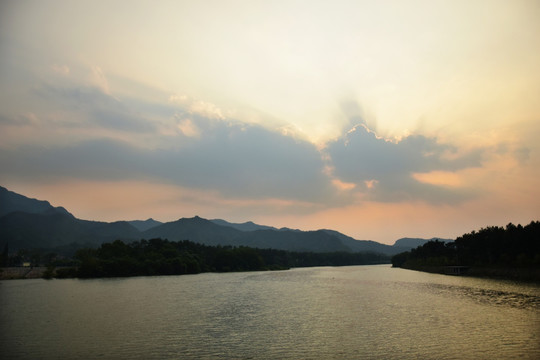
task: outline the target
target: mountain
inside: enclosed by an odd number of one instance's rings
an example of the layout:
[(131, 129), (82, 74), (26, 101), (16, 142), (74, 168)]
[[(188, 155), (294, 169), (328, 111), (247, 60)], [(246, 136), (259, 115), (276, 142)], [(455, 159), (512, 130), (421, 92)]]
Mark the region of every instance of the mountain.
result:
[(97, 246), (104, 242), (114, 241), (115, 239), (134, 240), (140, 238), (140, 232), (135, 227), (124, 221), (110, 223), (77, 219), (63, 207), (53, 207), (48, 201), (32, 199), (0, 187), (0, 246), (4, 246), (7, 242), (11, 251), (22, 249), (64, 247), (73, 243), (77, 243), (81, 246)]
[(140, 232), (128, 223), (124, 221), (109, 223), (83, 220), (77, 219), (70, 214), (60, 213), (43, 213), (39, 214), (19, 212), (12, 212), (0, 218), (0, 244), (9, 243), (10, 250), (41, 248), (53, 248), (68, 245), (75, 242), (82, 245), (95, 247), (104, 242), (110, 242), (117, 239), (134, 240), (140, 238)]
[(146, 231), (142, 232), (142, 237), (146, 239), (157, 238), (167, 239), (171, 241), (176, 241), (187, 240), (208, 245), (242, 245), (235, 239), (241, 236), (242, 232), (231, 227), (218, 225), (209, 220), (196, 216), (192, 218), (183, 218), (173, 222), (169, 222), (152, 228)]
[(32, 199), (8, 190), (5, 188), (0, 186), (0, 216), (6, 215), (12, 212), (18, 211), (33, 214), (50, 214), (59, 213), (73, 216), (63, 207), (54, 207), (47, 201)]
[(392, 246), (384, 244), (369, 240), (357, 240), (353, 238), (336, 231), (332, 230), (322, 230), (338, 238), (345, 246), (349, 247), (351, 251), (356, 252), (373, 252), (382, 253), (388, 255), (394, 255), (398, 253), (407, 250), (401, 250), (401, 248), (396, 248)]
[(405, 249), (401, 251), (407, 251), (411, 249), (415, 248), (419, 246), (423, 246), (427, 242), (436, 240), (445, 242), (454, 241), (451, 239), (447, 239), (433, 238), (429, 239), (415, 238), (401, 238), (397, 240), (396, 240), (393, 246), (394, 247), (402, 249)]
[(262, 248), (271, 248), (291, 251), (306, 252), (335, 252), (340, 251), (351, 252), (351, 249), (343, 244), (338, 238), (322, 230), (312, 231), (285, 230), (280, 229), (278, 230), (259, 230), (252, 232), (246, 232), (242, 235), (244, 239), (243, 244), (247, 246)]
[(117, 239), (124, 240), (134, 240), (140, 238), (140, 231), (126, 221), (119, 221), (108, 223), (106, 222), (90, 221), (75, 219), (84, 226), (91, 235), (93, 235), (98, 243), (107, 242), (111, 242)]
[(135, 220), (129, 221), (127, 222), (138, 230), (142, 232), (152, 228), (159, 225), (164, 224), (151, 218), (150, 218), (146, 220)]
[(231, 223), (221, 219), (214, 219), (210, 221), (218, 225), (231, 227), (241, 231), (245, 231), (268, 230), (278, 230), (277, 228), (270, 226), (260, 225), (256, 224), (251, 221), (246, 222), (242, 223)]
[(95, 238), (82, 223), (70, 216), (65, 214), (42, 214), (18, 212), (12, 212), (4, 216), (0, 217), (0, 244), (8, 243), (11, 250), (38, 248), (51, 248), (68, 244), (71, 242), (76, 241), (82, 244), (94, 244)]
[[(346, 246), (336, 237), (323, 231), (308, 231), (282, 230), (248, 223), (247, 227), (257, 228), (260, 230), (248, 231), (243, 231), (236, 228), (225, 221), (218, 221), (221, 225), (216, 224), (214, 220), (210, 221), (197, 216), (193, 218), (185, 218), (158, 226), (142, 233), (144, 239), (159, 237), (173, 241), (188, 240), (209, 245), (222, 245), (245, 246), (261, 248), (270, 248), (293, 251), (302, 251), (325, 252), (346, 251), (351, 252), (350, 248)], [(246, 229), (246, 226), (240, 226), (240, 228)], [(246, 225), (244, 224), (234, 224), (235, 225)]]
[(218, 225), (231, 227), (241, 231), (248, 231), (267, 230), (284, 231), (288, 231), (301, 232), (301, 230), (288, 228), (287, 227), (277, 228), (272, 226), (260, 225), (250, 221), (242, 223), (233, 223), (220, 219), (214, 219), (209, 221), (211, 221)]
[[(383, 244), (370, 240), (358, 240), (334, 230), (322, 229), (326, 233), (339, 239), (344, 247), (336, 246), (334, 252), (338, 249), (345, 251), (360, 252), (373, 252), (382, 253), (388, 255), (394, 255), (402, 252), (407, 251), (422, 245), (431, 240), (435, 240), (436, 238), (431, 239), (409, 238), (403, 238), (396, 241), (394, 245), (389, 245)], [(260, 225), (250, 221), (242, 223), (233, 223), (220, 219), (212, 219), (211, 222), (221, 226), (227, 226), (245, 232), (261, 230), (270, 230), (283, 232), (286, 231), (301, 232), (303, 231), (286, 228), (277, 228), (270, 226)], [(253, 243), (259, 243), (262, 247), (264, 243), (271, 243), (276, 247), (278, 236), (273, 236), (274, 240), (268, 240), (269, 235), (252, 234), (253, 239)], [(259, 235), (266, 239), (258, 239)], [(281, 246), (290, 247), (284, 244)], [(452, 241), (450, 240), (442, 240), (445, 241)]]
[(109, 222), (89, 221), (76, 218), (62, 207), (54, 207), (47, 201), (31, 199), (0, 187), (0, 248), (8, 242), (10, 250), (41, 248), (46, 249), (65, 247), (75, 250), (77, 246), (97, 247), (104, 242), (111, 242), (117, 239), (127, 242), (142, 239), (161, 238), (173, 241), (187, 240), (208, 245), (219, 245), (244, 246), (306, 252), (374, 252), (391, 255), (406, 251), (423, 244), (429, 240), (406, 238), (400, 239), (392, 246), (368, 240), (358, 240), (333, 230), (304, 231), (285, 228), (278, 229), (271, 226), (259, 225), (250, 221), (243, 223), (232, 223), (219, 219), (209, 220), (196, 216), (192, 218), (183, 218), (172, 222), (162, 223), (151, 218), (143, 220)]
[(337, 251), (356, 252), (374, 252), (389, 255), (394, 255), (414, 248), (429, 241), (425, 239), (404, 238), (399, 240), (392, 246), (369, 240), (358, 240), (333, 230), (303, 231), (284, 228), (278, 229), (274, 227), (255, 224), (251, 221), (243, 223), (231, 223), (221, 219), (207, 220), (197, 216), (193, 218), (186, 218), (154, 227), (142, 233), (143, 238), (149, 239), (159, 237), (168, 239), (172, 241), (189, 240), (209, 245), (220, 245), (247, 246), (261, 248), (270, 248), (293, 251), (333, 252)]

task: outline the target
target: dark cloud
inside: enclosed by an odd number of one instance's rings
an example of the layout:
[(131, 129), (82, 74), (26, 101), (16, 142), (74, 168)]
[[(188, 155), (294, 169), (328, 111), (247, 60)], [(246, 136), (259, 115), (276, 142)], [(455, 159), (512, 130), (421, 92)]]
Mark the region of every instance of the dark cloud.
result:
[(41, 148), (29, 146), (12, 151), (4, 151), (0, 158), (2, 168), (7, 172), (28, 178), (54, 179), (67, 177), (81, 179), (114, 180), (135, 180), (148, 179), (202, 189), (215, 189), (226, 195), (257, 198), (274, 197), (316, 202), (326, 200), (331, 196), (332, 186), (327, 176), (323, 174), (324, 165), (319, 152), (312, 144), (273, 132), (260, 127), (200, 119), (194, 123), (201, 128), (201, 136), (195, 139), (179, 136), (177, 146), (151, 149), (113, 140), (104, 139), (91, 141), (65, 147)]
[[(238, 125), (228, 126), (223, 123), (219, 124), (214, 130), (212, 137), (204, 137), (191, 148), (201, 156), (191, 156), (185, 159), (189, 167), (198, 168), (201, 164), (207, 173), (213, 173), (216, 166), (220, 174), (224, 173), (235, 179), (235, 184), (231, 184), (231, 190), (238, 192), (245, 192), (255, 196), (260, 191), (272, 196), (297, 198), (305, 200), (320, 200), (322, 194), (328, 194), (329, 181), (323, 173), (323, 163), (319, 152), (312, 144), (266, 130), (261, 127), (255, 126), (244, 127)], [(200, 177), (196, 176), (192, 181), (201, 181)]]
[(33, 125), (33, 122), (31, 118), (27, 116), (19, 116), (15, 117), (6, 115), (4, 114), (0, 114), (0, 125), (15, 126), (24, 126)]
[[(374, 200), (392, 201), (421, 199), (432, 202), (455, 202), (471, 194), (461, 190), (451, 189), (419, 182), (411, 176), (415, 173), (424, 173), (434, 171), (452, 171), (481, 165), (481, 151), (475, 151), (462, 155), (458, 154), (458, 149), (450, 145), (437, 143), (437, 139), (418, 135), (412, 135), (404, 138), (398, 142), (389, 141), (379, 137), (364, 125), (358, 125), (341, 138), (329, 143), (325, 150), (329, 156), (334, 170), (334, 175), (342, 181), (357, 184), (358, 188), (369, 193)], [(374, 186), (368, 190), (367, 182), (373, 181)]]
[[(72, 127), (95, 128), (125, 132), (129, 141), (121, 141), (109, 131), (88, 134), (88, 138), (75, 143), (62, 141), (55, 145), (48, 141), (22, 144), (10, 149), (4, 149), (0, 154), (0, 163), (4, 176), (51, 181), (65, 178), (89, 180), (148, 180), (201, 189), (217, 190), (226, 196), (258, 198), (279, 198), (321, 203), (332, 199), (334, 189), (328, 176), (324, 174), (324, 163), (318, 150), (313, 144), (259, 126), (230, 121), (214, 115), (218, 109), (210, 103), (188, 99), (184, 103), (154, 104), (134, 99), (118, 99), (95, 86), (71, 84), (51, 85), (47, 83), (42, 83), (32, 91), (38, 114), (50, 114), (58, 111), (74, 117), (68, 123), (58, 122), (51, 125), (52, 131), (64, 127), (67, 134)], [(177, 126), (186, 120), (197, 131), (183, 132)], [(2, 117), (0, 123), (11, 123), (9, 118)], [(159, 135), (162, 130), (168, 135)]]
[(112, 96), (103, 92), (100, 88), (88, 86), (68, 87), (58, 87), (44, 84), (34, 89), (34, 92), (49, 103), (48, 107), (52, 108), (56, 107), (65, 111), (72, 111), (80, 121), (80, 126), (96, 126), (109, 129), (136, 133), (151, 132), (156, 129), (155, 125), (140, 115), (134, 112), (119, 100)]

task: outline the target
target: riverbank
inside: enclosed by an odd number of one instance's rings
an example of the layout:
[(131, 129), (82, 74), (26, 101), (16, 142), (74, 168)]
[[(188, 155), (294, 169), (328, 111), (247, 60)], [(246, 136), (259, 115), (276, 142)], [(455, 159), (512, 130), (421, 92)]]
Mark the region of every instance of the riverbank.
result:
[(464, 276), (473, 277), (490, 278), (510, 280), (532, 282), (540, 283), (540, 268), (511, 268), (479, 267), (468, 267), (466, 272), (457, 275), (449, 274), (446, 266), (422, 266), (416, 267), (400, 266), (401, 268), (418, 271), (441, 274), (452, 276)]
[(47, 267), (4, 267), (0, 269), (0, 280), (19, 279), (29, 279), (42, 278), (46, 271), (47, 271)]
[(42, 266), (38, 267), (6, 267), (0, 268), (0, 280), (32, 279), (41, 278), (49, 279), (54, 278), (66, 278), (75, 277), (76, 273), (76, 268), (68, 266), (51, 267), (47, 267)]

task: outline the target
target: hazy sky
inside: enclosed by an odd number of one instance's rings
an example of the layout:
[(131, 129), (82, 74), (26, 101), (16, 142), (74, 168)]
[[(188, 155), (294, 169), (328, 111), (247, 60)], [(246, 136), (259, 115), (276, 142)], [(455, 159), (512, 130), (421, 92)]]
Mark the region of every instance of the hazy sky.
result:
[(163, 221), (195, 216), (306, 229), (332, 228), (354, 237), (390, 243), (401, 237), (454, 237), (488, 225), (525, 224), (540, 217), (540, 2), (535, 0), (257, 1), (1, 1), (0, 7), (0, 185), (27, 196), (49, 200), (54, 206), (64, 206), (78, 218), (110, 221), (154, 218)]

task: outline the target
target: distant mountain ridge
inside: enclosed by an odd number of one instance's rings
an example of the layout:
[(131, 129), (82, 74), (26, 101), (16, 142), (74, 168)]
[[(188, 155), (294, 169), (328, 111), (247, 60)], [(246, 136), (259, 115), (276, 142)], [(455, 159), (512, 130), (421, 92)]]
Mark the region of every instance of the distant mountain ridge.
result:
[(353, 252), (366, 251), (376, 252), (391, 255), (393, 255), (406, 250), (388, 245), (369, 240), (357, 240), (353, 238), (336, 231), (332, 230), (322, 230), (336, 237), (341, 240), (344, 245), (349, 247)]
[(245, 231), (268, 230), (278, 230), (277, 228), (270, 226), (260, 225), (256, 224), (251, 221), (246, 222), (242, 223), (233, 223), (220, 219), (214, 219), (210, 221), (218, 225), (231, 227), (241, 231)]
[(399, 238), (394, 244), (394, 246), (399, 247), (405, 248), (409, 248), (409, 249), (424, 245), (427, 242), (436, 240), (446, 242), (453, 241), (453, 239), (431, 238), (432, 239), (410, 238)]
[(0, 246), (8, 243), (10, 250), (38, 248), (53, 248), (65, 246), (74, 243), (93, 247), (105, 242), (113, 241), (117, 239), (132, 240), (139, 238), (140, 232), (125, 221), (111, 223), (81, 220), (69, 215), (61, 213), (34, 214), (21, 212), (12, 212), (0, 218)]
[[(304, 232), (291, 230), (282, 230), (252, 223), (234, 224), (222, 220), (217, 223), (230, 225), (219, 225), (213, 220), (207, 220), (196, 216), (192, 218), (184, 218), (155, 227), (143, 233), (144, 238), (153, 238), (157, 237), (166, 238), (172, 241), (189, 240), (208, 245), (218, 245), (247, 246), (261, 248), (272, 248), (293, 251), (305, 251), (322, 252), (345, 251), (351, 252), (350, 248), (344, 245), (336, 238), (321, 230)], [(256, 229), (254, 230), (239, 230), (238, 226), (242, 229)]]
[(117, 239), (129, 242), (134, 240), (160, 238), (172, 241), (188, 240), (208, 245), (221, 245), (244, 246), (306, 252), (373, 252), (392, 255), (409, 250), (416, 244), (423, 244), (429, 240), (401, 238), (392, 246), (368, 240), (358, 240), (333, 230), (303, 231), (255, 224), (250, 221), (243, 223), (231, 223), (220, 219), (208, 220), (197, 216), (164, 223), (152, 219), (109, 222), (92, 221), (77, 219), (63, 207), (54, 207), (47, 201), (31, 199), (0, 187), (0, 247), (9, 242), (10, 250), (39, 248), (46, 249), (51, 248), (85, 246), (96, 247), (105, 242), (111, 242)]
[(157, 221), (152, 218), (150, 218), (146, 220), (136, 220), (128, 221), (129, 224), (133, 226), (140, 231), (145, 231), (159, 225), (164, 224), (161, 222)]
[(208, 245), (242, 245), (233, 239), (241, 235), (242, 231), (229, 227), (218, 225), (208, 220), (196, 216), (192, 218), (182, 218), (176, 221), (168, 222), (150, 229), (142, 233), (143, 237), (147, 239), (152, 238), (161, 238), (173, 241), (187, 240)]
[(60, 213), (73, 216), (63, 207), (53, 207), (48, 201), (33, 199), (24, 196), (11, 191), (1, 186), (0, 187), (0, 217), (16, 211), (34, 214), (49, 214)]

